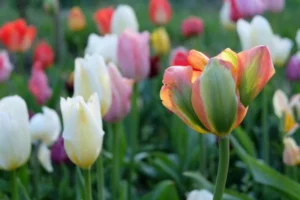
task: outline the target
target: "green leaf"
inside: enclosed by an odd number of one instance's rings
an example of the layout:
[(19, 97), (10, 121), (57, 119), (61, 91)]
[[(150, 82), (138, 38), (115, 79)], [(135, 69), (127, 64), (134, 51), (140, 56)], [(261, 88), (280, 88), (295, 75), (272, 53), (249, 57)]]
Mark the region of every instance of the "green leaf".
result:
[(299, 184), (291, 179), (281, 174), (264, 163), (262, 162), (257, 161), (254, 157), (248, 155), (247, 153), (239, 143), (236, 138), (232, 137), (231, 136), (231, 141), (234, 146), (234, 148), (240, 157), (246, 164), (250, 171), (253, 176), (253, 177), (256, 182), (273, 188), (279, 192), (284, 196), (291, 200), (298, 200), (300, 199), (299, 194), (300, 188), (300, 184)]
[(165, 181), (160, 182), (154, 189), (153, 191), (149, 193), (142, 197), (142, 200), (179, 200), (179, 198), (174, 182), (169, 180), (165, 180)]
[(241, 127), (238, 128), (234, 130), (234, 135), (236, 138), (244, 148), (247, 153), (252, 156), (256, 157), (257, 155), (256, 149), (254, 144), (252, 140), (250, 138)]

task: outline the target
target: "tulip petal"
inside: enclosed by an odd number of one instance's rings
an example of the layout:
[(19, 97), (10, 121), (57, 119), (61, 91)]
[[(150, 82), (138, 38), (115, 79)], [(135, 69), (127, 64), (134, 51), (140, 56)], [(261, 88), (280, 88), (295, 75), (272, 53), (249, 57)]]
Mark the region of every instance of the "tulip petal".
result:
[(51, 153), (50, 151), (45, 144), (41, 144), (39, 147), (37, 156), (39, 161), (46, 171), (50, 173), (51, 172), (53, 172), (52, 162), (51, 161)]
[(289, 108), (288, 98), (285, 93), (281, 90), (277, 89), (273, 97), (273, 103), (274, 111), (277, 117), (278, 116), (280, 119), (283, 115), (284, 111), (288, 110)]
[(188, 57), (188, 61), (191, 66), (195, 69), (203, 71), (209, 60), (209, 58), (207, 56), (200, 52), (195, 50), (191, 50), (189, 53)]
[(270, 53), (266, 46), (258, 46), (248, 50), (240, 52), (238, 55), (239, 77), (239, 83), (238, 87), (241, 101), (244, 106), (248, 106), (252, 100), (256, 99), (255, 98), (274, 74), (275, 72)]
[(285, 111), (284, 114), (284, 125), (283, 130), (285, 134), (290, 135), (294, 133), (299, 127), (299, 125), (295, 120), (292, 113), (288, 111)]
[(236, 53), (229, 48), (227, 48), (224, 50), (218, 55), (215, 57), (217, 58), (227, 62), (230, 63), (231, 67), (231, 71), (233, 76), (237, 83), (238, 81), (238, 57), (237, 53)]
[(162, 88), (160, 92), (160, 97), (164, 106), (173, 112), (177, 115), (189, 126), (196, 131), (202, 133), (206, 133), (207, 131), (197, 117), (193, 109), (191, 102), (191, 84), (192, 86), (191, 80), (193, 71), (191, 67), (187, 66), (188, 67), (182, 66), (174, 66), (167, 68), (164, 75), (163, 82), (164, 86)]

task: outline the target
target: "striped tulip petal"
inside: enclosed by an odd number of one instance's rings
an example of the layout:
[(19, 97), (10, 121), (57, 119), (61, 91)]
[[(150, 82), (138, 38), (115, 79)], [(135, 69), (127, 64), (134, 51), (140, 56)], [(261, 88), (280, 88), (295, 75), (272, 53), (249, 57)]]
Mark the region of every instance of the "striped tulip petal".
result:
[(189, 53), (188, 57), (188, 61), (191, 66), (195, 69), (198, 70), (203, 71), (209, 60), (209, 58), (207, 56), (200, 52), (195, 50), (191, 50)]
[(238, 58), (237, 53), (233, 51), (229, 48), (226, 48), (226, 49), (222, 51), (219, 55), (216, 56), (216, 58), (229, 62), (232, 66), (231, 67), (231, 71), (234, 78), (238, 83), (237, 77), (238, 79)]
[(269, 50), (266, 46), (258, 46), (248, 50), (240, 52), (238, 55), (239, 79), (239, 83), (238, 88), (240, 96), (241, 102), (244, 106), (248, 106), (253, 99), (258, 95), (265, 85), (275, 73), (275, 69), (274, 68)]
[(191, 101), (191, 95), (192, 85), (191, 78), (192, 80), (193, 71), (191, 67), (179, 66), (174, 66), (167, 68), (164, 75), (163, 82), (164, 86), (162, 88), (160, 92), (160, 97), (164, 106), (173, 112), (177, 115), (189, 126), (196, 131), (202, 133), (206, 133), (207, 131), (203, 125), (199, 120), (193, 109)]
[(224, 136), (230, 134), (235, 125), (237, 117), (238, 109), (238, 99), (236, 93), (236, 85), (234, 80), (229, 69), (225, 67), (223, 62), (213, 57), (209, 62), (202, 75), (193, 83), (192, 92), (192, 103), (195, 111), (198, 117), (208, 130), (215, 134), (219, 136)]

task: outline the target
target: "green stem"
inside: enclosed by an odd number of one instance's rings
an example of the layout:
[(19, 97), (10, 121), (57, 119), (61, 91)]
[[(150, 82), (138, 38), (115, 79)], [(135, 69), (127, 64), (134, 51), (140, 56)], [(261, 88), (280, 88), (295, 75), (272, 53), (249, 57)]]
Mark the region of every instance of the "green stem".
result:
[(18, 184), (23, 194), (25, 200), (31, 200), (26, 189), (22, 183), (20, 179), (17, 179)]
[(104, 180), (103, 165), (102, 156), (100, 155), (98, 159), (96, 164), (97, 166), (97, 193), (98, 191), (97, 198), (98, 196), (97, 200), (104, 200)]
[(24, 53), (19, 53), (18, 56), (18, 64), (19, 66), (18, 67), (20, 74), (24, 74), (25, 72), (25, 64), (24, 59), (25, 61), (25, 57)]
[(229, 145), (229, 136), (225, 136), (227, 137), (220, 137), (219, 140), (219, 158), (218, 171), (215, 189), (213, 200), (222, 200), (223, 195), (225, 188), (227, 177), (228, 170), (229, 166), (229, 161), (230, 157), (229, 152), (230, 154)]
[(91, 181), (91, 172), (90, 168), (85, 170), (84, 171), (85, 188), (85, 200), (92, 200), (92, 196)]
[(131, 200), (133, 199), (132, 192), (132, 186), (134, 171), (135, 171), (134, 158), (138, 148), (138, 129), (139, 121), (137, 99), (138, 101), (138, 85), (136, 82), (134, 85), (133, 92), (131, 98), (131, 129), (130, 137), (131, 155), (130, 153), (129, 180), (128, 192), (129, 198), (127, 199)]
[(262, 96), (263, 94), (262, 109), (263, 109), (262, 112), (262, 143), (262, 156), (265, 162), (268, 163), (269, 163), (269, 145), (270, 147), (269, 141), (268, 124), (267, 120), (268, 116), (268, 94), (266, 88), (264, 88)]
[(118, 200), (118, 189), (120, 177), (119, 172), (119, 142), (120, 126), (120, 122), (118, 122), (113, 124), (113, 134), (112, 132), (113, 140), (113, 154), (112, 167), (111, 184), (112, 200)]
[(39, 176), (40, 168), (37, 158), (38, 144), (36, 145), (34, 145), (33, 150), (34, 148), (32, 155), (33, 153), (33, 155), (30, 161), (32, 162), (30, 163), (32, 167), (33, 174), (32, 179), (33, 177), (33, 194), (35, 195), (35, 199), (38, 200), (40, 199), (39, 182)]
[(11, 172), (11, 194), (12, 200), (19, 200), (18, 186), (17, 181), (17, 171), (15, 170)]
[(199, 140), (200, 146), (200, 171), (202, 175), (203, 175), (207, 174), (205, 173), (206, 165), (206, 149), (205, 144), (204, 135), (201, 134), (199, 139), (200, 141)]

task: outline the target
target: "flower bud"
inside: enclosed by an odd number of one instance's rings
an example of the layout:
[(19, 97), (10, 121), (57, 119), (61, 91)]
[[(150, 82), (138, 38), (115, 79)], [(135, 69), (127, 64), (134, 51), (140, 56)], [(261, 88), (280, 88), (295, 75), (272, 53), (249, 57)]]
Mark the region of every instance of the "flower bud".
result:
[(294, 166), (300, 163), (300, 150), (296, 143), (294, 139), (290, 137), (284, 137), (283, 141), (284, 145), (283, 160), (283, 161), (286, 165), (293, 166)]
[(183, 36), (189, 38), (187, 37), (197, 36), (201, 34), (203, 30), (203, 26), (204, 26), (201, 18), (192, 16), (185, 19), (182, 23), (181, 27), (181, 31)]
[(101, 9), (100, 9), (94, 13), (94, 20), (96, 23), (97, 27), (99, 31), (102, 35), (109, 34), (111, 31), (111, 20), (113, 15), (114, 9), (113, 7), (109, 7)]
[(178, 47), (174, 49), (173, 49), (170, 54), (170, 58), (169, 61), (170, 65), (177, 66), (188, 66), (190, 65), (187, 58), (188, 58), (189, 51), (185, 48), (183, 47)]
[(86, 20), (84, 15), (80, 7), (73, 7), (70, 11), (68, 17), (68, 26), (71, 31), (80, 31), (85, 28), (86, 24)]
[(33, 59), (34, 62), (40, 61), (42, 65), (43, 68), (46, 69), (50, 67), (53, 63), (54, 59), (54, 53), (51, 47), (47, 42), (43, 41), (40, 41), (36, 47), (35, 47)]
[(295, 81), (300, 80), (300, 52), (296, 53), (295, 55), (291, 56), (291, 57), (286, 68), (286, 75), (287, 79), (291, 81)]
[(149, 14), (151, 22), (157, 25), (165, 25), (170, 21), (172, 14), (172, 9), (170, 4), (168, 0), (150, 0), (149, 7)]
[(161, 27), (160, 28), (156, 28), (152, 33), (151, 35), (151, 39), (152, 47), (155, 53), (155, 54), (160, 55), (165, 55), (169, 53), (171, 44), (170, 45), (170, 40), (167, 32), (165, 28)]

